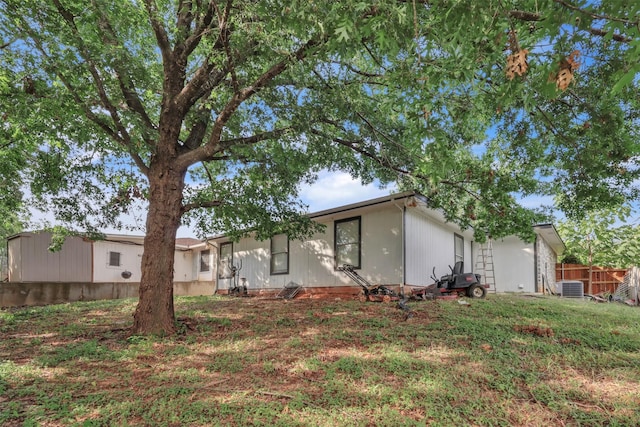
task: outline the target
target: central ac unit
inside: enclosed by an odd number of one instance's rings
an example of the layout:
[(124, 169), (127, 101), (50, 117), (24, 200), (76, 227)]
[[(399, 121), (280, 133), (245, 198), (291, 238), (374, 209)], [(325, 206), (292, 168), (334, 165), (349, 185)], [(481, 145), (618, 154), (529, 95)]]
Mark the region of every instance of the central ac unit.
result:
[(557, 287), (562, 297), (577, 298), (584, 298), (584, 286), (583, 282), (575, 280), (567, 280), (563, 281), (557, 282)]

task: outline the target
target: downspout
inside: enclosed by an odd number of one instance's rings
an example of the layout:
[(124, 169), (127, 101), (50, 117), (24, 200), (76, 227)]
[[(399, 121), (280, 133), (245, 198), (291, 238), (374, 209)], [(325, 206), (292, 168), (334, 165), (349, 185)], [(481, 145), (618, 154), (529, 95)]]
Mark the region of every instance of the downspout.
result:
[(394, 203), (394, 206), (401, 210), (402, 217), (401, 226), (401, 236), (402, 242), (401, 253), (402, 275), (400, 286), (400, 294), (404, 297), (404, 289), (406, 282), (406, 235), (405, 231), (406, 227), (406, 212), (407, 210), (406, 199), (402, 206), (398, 206), (398, 205)]
[[(212, 276), (211, 277), (214, 285), (213, 288), (213, 295), (216, 295), (218, 292), (218, 280), (219, 274), (218, 276), (219, 258), (218, 247), (212, 243), (207, 239), (205, 243), (205, 248), (208, 247), (210, 248), (211, 259), (210, 257), (211, 263), (210, 272)], [(196, 260), (196, 270), (198, 270), (197, 263), (198, 265), (198, 260)]]
[[(536, 234), (535, 240), (534, 243), (534, 278), (535, 292), (540, 292), (539, 288), (538, 277), (538, 270), (539, 272), (538, 264), (538, 260), (539, 256), (538, 251), (538, 240), (539, 236)], [(542, 291), (543, 295), (545, 292), (544, 286), (542, 290)]]

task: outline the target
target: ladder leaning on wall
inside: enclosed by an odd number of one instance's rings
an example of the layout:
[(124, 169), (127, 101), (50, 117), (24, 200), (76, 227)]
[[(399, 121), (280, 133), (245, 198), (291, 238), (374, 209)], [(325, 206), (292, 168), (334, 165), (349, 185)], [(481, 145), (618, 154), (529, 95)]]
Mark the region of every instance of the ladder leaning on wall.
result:
[(494, 265), (493, 255), (492, 240), (490, 239), (480, 245), (475, 267), (474, 273), (481, 275), (484, 284), (490, 285), (488, 291), (491, 292), (496, 293), (496, 289)]

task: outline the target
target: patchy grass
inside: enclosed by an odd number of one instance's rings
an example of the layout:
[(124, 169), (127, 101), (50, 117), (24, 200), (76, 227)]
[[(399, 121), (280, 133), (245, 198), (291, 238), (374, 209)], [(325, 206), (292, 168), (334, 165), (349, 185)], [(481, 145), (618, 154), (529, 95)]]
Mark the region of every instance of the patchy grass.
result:
[(237, 425), (272, 426), (417, 426), (421, 425), (544, 426), (552, 425), (609, 426), (640, 426), (640, 309), (614, 304), (598, 304), (566, 299), (490, 295), (486, 300), (472, 300), (469, 307), (453, 301), (412, 302), (413, 316), (407, 321), (394, 304), (364, 303), (354, 301), (280, 300), (210, 297), (176, 298), (176, 307), (181, 333), (165, 340), (128, 335), (136, 302), (132, 300), (90, 302), (0, 311), (0, 426), (111, 426), (148, 425), (171, 426)]

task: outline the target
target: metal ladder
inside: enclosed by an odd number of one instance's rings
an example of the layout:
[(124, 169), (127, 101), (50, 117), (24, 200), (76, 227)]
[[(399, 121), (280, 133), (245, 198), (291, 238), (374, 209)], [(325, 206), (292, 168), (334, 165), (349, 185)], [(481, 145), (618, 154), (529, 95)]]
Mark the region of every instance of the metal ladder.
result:
[(493, 255), (492, 240), (489, 238), (486, 242), (481, 244), (478, 252), (474, 273), (481, 274), (485, 284), (489, 285), (489, 292), (496, 293), (496, 287), (494, 265)]

